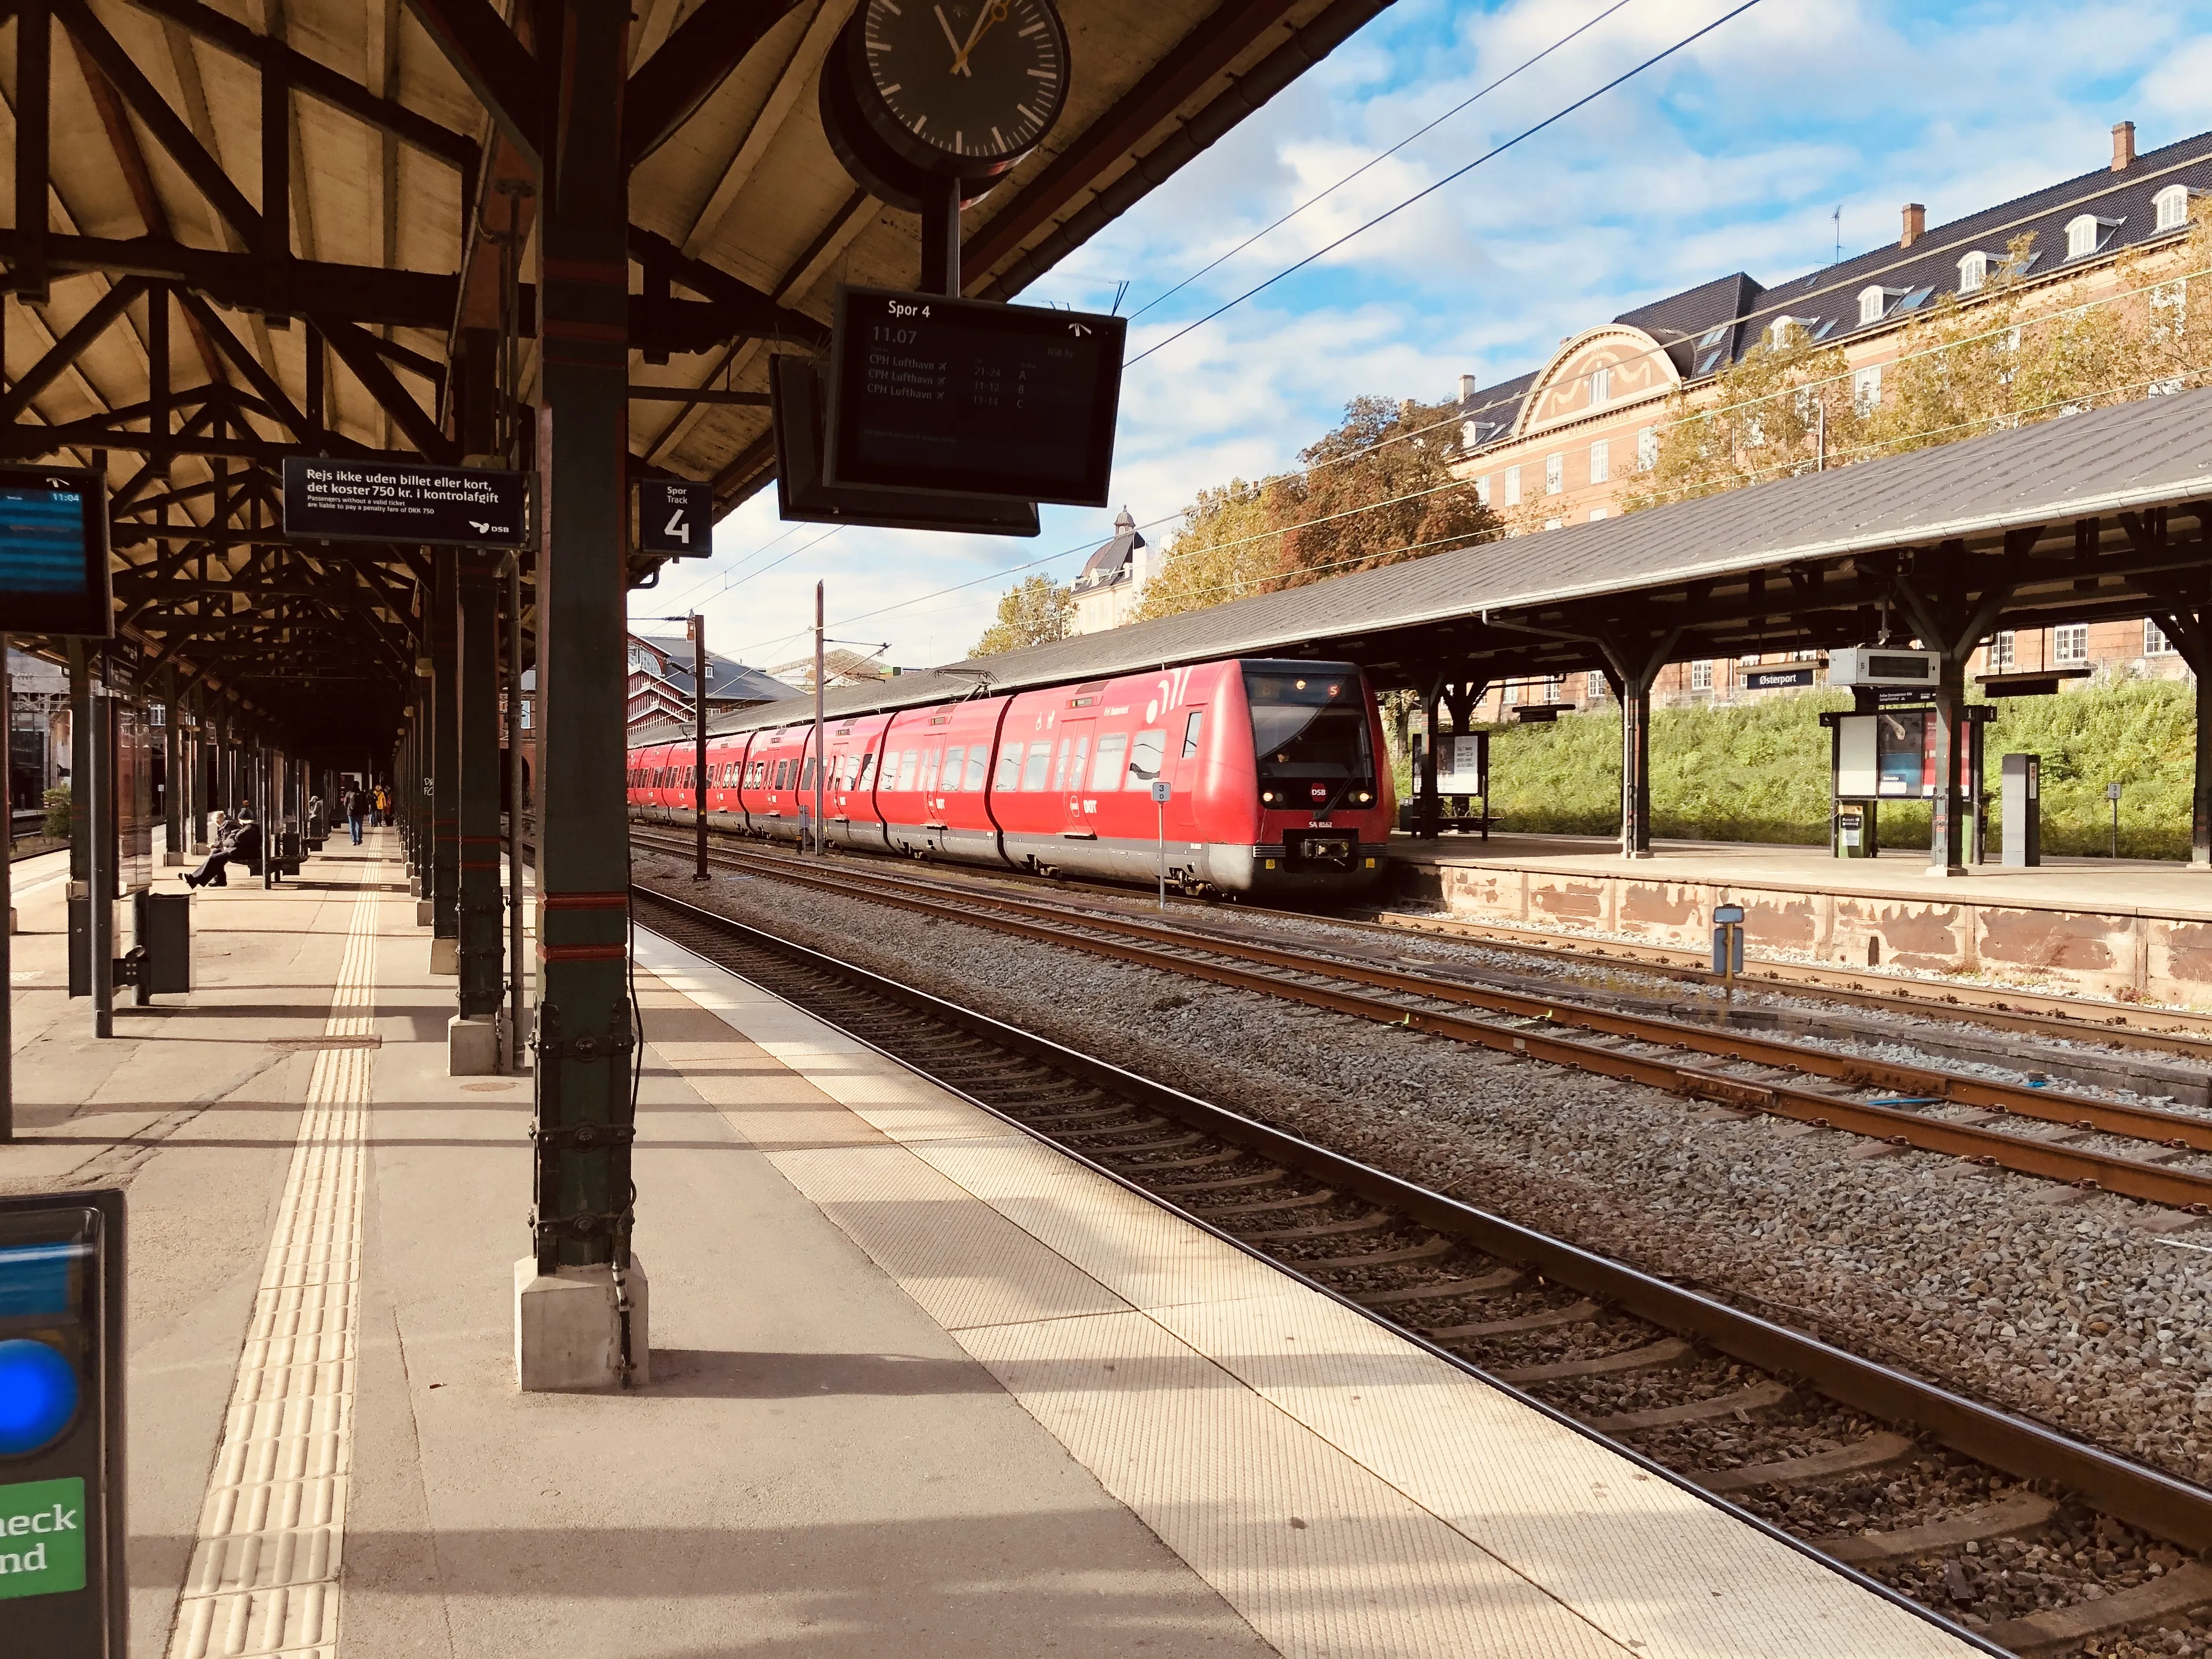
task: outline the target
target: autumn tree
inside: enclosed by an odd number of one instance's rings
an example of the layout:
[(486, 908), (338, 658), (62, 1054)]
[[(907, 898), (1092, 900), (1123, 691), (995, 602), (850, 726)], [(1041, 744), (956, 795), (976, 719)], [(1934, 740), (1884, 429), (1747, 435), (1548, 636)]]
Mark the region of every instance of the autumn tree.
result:
[(1238, 477), (1218, 488), (1201, 489), (1166, 546), (1160, 567), (1143, 589), (1135, 617), (1139, 620), (1199, 610), (1270, 588), (1279, 573), (1279, 535), (1285, 505), (1281, 479), (1249, 483)]
[(994, 623), (988, 628), (971, 650), (970, 656), (997, 654), (1064, 638), (1072, 612), (1072, 590), (1043, 574), (1030, 575), (1000, 596)]
[(1451, 466), (1458, 459), (1456, 407), (1362, 396), (1352, 400), (1340, 425), (1299, 454), (1304, 469), (1279, 479), (1276, 500), (1283, 529), (1278, 558), (1278, 586), (1290, 586), (1331, 575), (1419, 558), (1492, 538), (1503, 526), (1480, 499), (1473, 480), (1455, 477)]

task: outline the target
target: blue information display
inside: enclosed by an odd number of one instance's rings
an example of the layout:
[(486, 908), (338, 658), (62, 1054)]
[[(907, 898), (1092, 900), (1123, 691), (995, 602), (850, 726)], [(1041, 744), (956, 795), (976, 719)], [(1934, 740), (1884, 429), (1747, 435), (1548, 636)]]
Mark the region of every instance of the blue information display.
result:
[(122, 1385), (123, 1196), (105, 1191), (0, 1199), (0, 1652), (36, 1654), (43, 1659), (121, 1659), (126, 1650)]
[(88, 470), (0, 466), (0, 632), (106, 636), (112, 631), (105, 479)]

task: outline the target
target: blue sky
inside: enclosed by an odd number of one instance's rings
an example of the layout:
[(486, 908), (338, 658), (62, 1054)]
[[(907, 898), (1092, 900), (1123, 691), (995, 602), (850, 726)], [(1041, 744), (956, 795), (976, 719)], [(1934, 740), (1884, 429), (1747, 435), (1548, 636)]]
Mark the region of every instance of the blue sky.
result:
[[(1765, 0), (1701, 42), (1132, 368), (1125, 380), (1113, 495), (1143, 522), (1175, 516), (1201, 486), (1283, 469), (1360, 393), (1443, 399), (1465, 372), (1487, 383), (1538, 366), (1563, 337), (1636, 305), (1740, 269), (1771, 283), (1830, 261), (1838, 205), (1845, 255), (1895, 240), (1901, 203), (1925, 203), (1931, 226), (2107, 162), (2112, 124), (2132, 118), (2144, 150), (2212, 128), (2212, 0)], [(1103, 310), (1126, 279), (1131, 312), (1612, 3), (1612, 0), (1399, 0), (1360, 34), (1022, 297)], [(767, 667), (809, 650), (815, 580), (826, 580), (832, 635), (888, 647), (886, 660), (920, 666), (963, 656), (1024, 562), (1066, 580), (1109, 530), (1113, 513), (1049, 507), (1036, 542), (781, 525), (770, 489), (723, 521), (712, 562), (672, 569), (658, 592), (632, 596), (634, 617), (703, 607), (715, 647)], [(1132, 356), (1733, 8), (1736, 0), (1633, 0), (1573, 43), (1134, 321)]]

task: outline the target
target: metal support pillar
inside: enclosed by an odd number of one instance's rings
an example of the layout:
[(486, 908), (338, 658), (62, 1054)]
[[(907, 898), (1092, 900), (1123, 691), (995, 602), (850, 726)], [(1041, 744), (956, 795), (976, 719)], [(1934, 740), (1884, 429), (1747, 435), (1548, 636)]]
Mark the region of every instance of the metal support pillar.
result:
[(70, 846), (70, 878), (73, 885), (89, 880), (90, 843), (88, 811), (93, 748), (89, 665), (84, 641), (71, 637), (65, 646), (70, 716), (70, 803), (69, 817)]
[(502, 972), (500, 860), (500, 741), (498, 655), (499, 586), (496, 555), (469, 553), (456, 556), (458, 599), (458, 861), (459, 1012), (465, 1018), (496, 1015), (501, 1001)]
[(687, 629), (693, 647), (695, 683), (694, 696), (694, 797), (696, 840), (695, 880), (704, 881), (708, 878), (708, 659), (706, 639), (706, 618), (696, 611), (688, 618)]
[(528, 1034), (525, 951), (526, 891), (522, 830), (528, 810), (528, 795), (523, 757), (521, 711), (523, 696), (521, 558), (519, 554), (509, 560), (506, 571), (507, 757), (509, 805), (507, 826), (507, 854), (509, 1009), (507, 1069), (514, 1073), (521, 1070), (520, 1051)]
[(1417, 785), (1417, 837), (1434, 841), (1438, 834), (1438, 772), (1437, 757), (1443, 678), (1437, 675), (1423, 695), (1424, 729), (1419, 775)]
[(1632, 860), (1650, 859), (1652, 801), (1650, 775), (1650, 690), (1680, 639), (1679, 628), (1657, 638), (1627, 643), (1611, 641), (1599, 641), (1607, 663), (1607, 676), (1622, 714), (1620, 856)]
[[(538, 731), (559, 734), (538, 753), (538, 948), (541, 972), (534, 1077), (535, 1181), (532, 1255), (517, 1266), (517, 1334), (523, 1389), (605, 1387), (643, 1380), (650, 1345), (643, 1327), (643, 1286), (631, 1259), (634, 1013), (628, 993), (629, 891), (625, 711), (625, 619), (619, 599), (627, 585), (627, 176), (622, 125), (629, 14), (625, 0), (548, 0), (539, 9), (538, 62), (561, 96), (547, 100), (537, 274), (541, 349), (538, 453), (544, 538), (538, 570)], [(589, 1361), (568, 1360), (579, 1331), (592, 1331)]]
[(281, 843), (282, 814), (280, 759), (275, 751), (264, 746), (257, 746), (256, 786), (260, 799), (256, 811), (262, 830), (262, 884), (265, 890), (278, 886), (277, 854)]
[(435, 572), (428, 629), (433, 670), (429, 702), (431, 714), (429, 741), (431, 845), (425, 891), (433, 900), (433, 935), (440, 939), (459, 939), (459, 846), (458, 656), (457, 652), (457, 554), (441, 549), (433, 555)]
[(115, 708), (104, 684), (88, 682), (85, 721), (91, 741), (87, 775), (90, 785), (85, 806), (89, 970), (94, 1036), (103, 1039), (113, 1036), (112, 981), (118, 838), (115, 830)]

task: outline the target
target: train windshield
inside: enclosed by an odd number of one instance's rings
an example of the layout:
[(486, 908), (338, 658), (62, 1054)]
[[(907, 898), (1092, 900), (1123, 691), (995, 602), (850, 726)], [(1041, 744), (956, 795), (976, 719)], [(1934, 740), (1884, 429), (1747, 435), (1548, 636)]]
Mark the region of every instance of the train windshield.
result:
[(1254, 731), (1258, 775), (1261, 783), (1297, 780), (1371, 782), (1373, 763), (1365, 702), (1358, 670), (1349, 665), (1246, 664), (1243, 672)]

